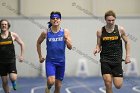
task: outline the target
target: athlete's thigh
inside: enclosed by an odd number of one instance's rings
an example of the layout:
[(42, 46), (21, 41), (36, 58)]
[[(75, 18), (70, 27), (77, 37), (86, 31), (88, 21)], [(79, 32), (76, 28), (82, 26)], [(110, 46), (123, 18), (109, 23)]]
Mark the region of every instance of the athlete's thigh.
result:
[(122, 86), (123, 82), (123, 75), (122, 64), (120, 63), (118, 63), (114, 65), (112, 71), (113, 77), (113, 81), (116, 88), (120, 88)]
[(112, 71), (110, 66), (109, 63), (105, 62), (102, 62), (101, 65), (101, 69), (102, 75), (107, 74), (112, 74)]
[(8, 64), (0, 63), (0, 76), (7, 76), (8, 72)]
[(57, 66), (56, 69), (56, 79), (60, 80), (61, 82), (63, 80), (65, 71), (65, 65), (61, 66)]
[(14, 63), (9, 63), (8, 66), (9, 69), (8, 72), (9, 73), (17, 74), (16, 63), (17, 62), (12, 62)]
[(122, 64), (120, 63), (116, 63), (118, 64), (113, 64), (112, 67), (112, 73), (113, 77), (123, 77), (123, 73)]
[(112, 75), (110, 74), (103, 74), (103, 76), (102, 76), (105, 83), (108, 82), (112, 82)]
[(1, 76), (2, 81), (3, 83), (7, 83), (8, 81), (8, 76)]
[(116, 88), (117, 87), (121, 87), (123, 83), (123, 77), (113, 77), (113, 82)]
[(47, 77), (51, 76), (55, 76), (55, 73), (56, 69), (54, 64), (52, 63), (54, 62), (46, 62), (46, 75)]

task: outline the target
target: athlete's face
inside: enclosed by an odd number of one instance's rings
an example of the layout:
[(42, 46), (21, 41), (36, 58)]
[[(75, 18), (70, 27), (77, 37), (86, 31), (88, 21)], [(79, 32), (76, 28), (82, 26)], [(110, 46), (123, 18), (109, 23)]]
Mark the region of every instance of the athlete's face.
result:
[(52, 24), (52, 26), (59, 26), (61, 22), (61, 19), (59, 18), (51, 18), (50, 21)]
[(110, 26), (114, 25), (115, 21), (116, 18), (112, 16), (107, 16), (105, 20), (108, 26)]
[(6, 21), (2, 21), (0, 25), (1, 25), (1, 30), (3, 31), (7, 31), (9, 29), (8, 22)]

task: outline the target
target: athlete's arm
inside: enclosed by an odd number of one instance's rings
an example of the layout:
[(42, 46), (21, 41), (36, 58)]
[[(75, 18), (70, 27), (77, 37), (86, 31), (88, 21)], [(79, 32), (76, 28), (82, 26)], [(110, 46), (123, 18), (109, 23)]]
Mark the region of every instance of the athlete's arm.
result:
[(93, 52), (93, 53), (96, 57), (96, 53), (99, 53), (101, 50), (101, 30), (98, 30), (96, 34), (97, 36), (97, 42), (96, 47)]
[(64, 35), (66, 44), (68, 49), (72, 49), (72, 45), (71, 41), (70, 32), (69, 33), (68, 29), (64, 29)]
[(125, 29), (123, 27), (119, 27), (119, 30), (122, 38), (125, 43), (126, 56), (125, 60), (126, 64), (129, 63), (130, 63), (130, 43), (127, 36), (125, 32)]
[(43, 42), (46, 37), (46, 33), (48, 32), (43, 31), (45, 32), (42, 32), (37, 41), (36, 47), (37, 45), (37, 51), (39, 58), (40, 63), (44, 62), (45, 58), (42, 57), (41, 46), (42, 41)]
[(11, 34), (13, 41), (15, 41), (20, 45), (21, 53), (20, 51), (19, 61), (22, 62), (23, 61), (23, 57), (25, 48), (24, 43), (19, 36), (19, 35), (13, 32), (11, 32)]

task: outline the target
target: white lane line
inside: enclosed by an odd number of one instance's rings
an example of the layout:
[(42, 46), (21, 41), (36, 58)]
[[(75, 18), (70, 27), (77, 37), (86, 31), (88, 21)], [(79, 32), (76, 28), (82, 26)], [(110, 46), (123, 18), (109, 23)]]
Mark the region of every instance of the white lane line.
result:
[(35, 87), (31, 89), (31, 93), (34, 93), (35, 90), (45, 88), (47, 86), (38, 86), (40, 87)]
[[(90, 88), (89, 87), (89, 86), (93, 86), (93, 84), (84, 85), (86, 84), (82, 82), (81, 82), (78, 80), (74, 79), (75, 82), (78, 82), (76, 83), (80, 85), (92, 93), (97, 93)], [(76, 85), (75, 87), (77, 87)]]
[[(137, 92), (140, 93), (140, 86), (136, 86), (132, 88), (132, 90)], [(139, 88), (139, 89), (138, 90), (138, 88)]]
[(106, 93), (105, 89), (103, 88), (105, 87), (100, 87), (99, 90), (100, 91), (103, 93)]
[(69, 87), (65, 88), (65, 89), (67, 93), (71, 93), (70, 89), (76, 88), (83, 87), (83, 85), (79, 86), (77, 86)]
[(4, 90), (2, 89), (4, 88), (0, 88), (0, 91)]
[[(32, 86), (34, 84), (27, 84), (29, 85), (25, 85), (17, 86), (17, 89), (24, 87)], [(0, 91), (3, 91), (3, 88), (0, 88)], [(10, 89), (12, 89), (12, 86), (9, 86)]]
[[(140, 86), (136, 86), (132, 88), (132, 90), (140, 93), (140, 89), (137, 88), (140, 88)], [(105, 88), (106, 87), (100, 87), (99, 89), (102, 93), (106, 93)]]
[(92, 85), (88, 85), (88, 86), (83, 84), (79, 86), (75, 85), (77, 86), (74, 86), (65, 88), (65, 91), (68, 93), (72, 93), (70, 90), (72, 89), (84, 87), (86, 89), (91, 93), (97, 93), (88, 87), (91, 86), (93, 86), (93, 83)]
[[(93, 86), (93, 84), (87, 85), (86, 85), (81, 82), (77, 80), (74, 81), (78, 82), (79, 86), (78, 85), (70, 87), (65, 88), (65, 90), (67, 93), (71, 93), (70, 89), (78, 88), (83, 87), (89, 91), (91, 92), (89, 93), (96, 93), (96, 92), (89, 88), (87, 87), (92, 86)], [(36, 93), (34, 91), (38, 89), (45, 88), (47, 86), (41, 86), (39, 87), (35, 87), (31, 89), (31, 93)]]

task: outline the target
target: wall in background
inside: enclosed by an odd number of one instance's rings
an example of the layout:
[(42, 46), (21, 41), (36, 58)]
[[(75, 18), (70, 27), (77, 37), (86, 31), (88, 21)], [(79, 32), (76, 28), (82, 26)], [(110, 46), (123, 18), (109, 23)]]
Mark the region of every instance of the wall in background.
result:
[[(95, 49), (96, 43), (96, 33), (97, 29), (99, 29), (105, 24), (100, 21), (99, 20), (90, 18), (82, 19), (78, 18), (80, 19), (62, 19), (62, 24), (61, 26), (70, 30), (71, 35), (74, 49), (69, 51), (70, 50), (66, 49), (66, 75), (71, 76), (76, 76), (76, 72), (78, 68), (78, 61), (83, 58), (86, 59), (87, 64), (88, 68), (89, 76), (99, 76), (100, 74), (100, 63), (96, 61), (100, 60), (99, 59), (99, 55), (95, 56), (92, 55), (94, 47)], [(26, 46), (25, 58), (26, 62), (24, 63), (19, 63), (17, 60), (17, 65), (19, 76), (36, 76), (40, 75), (41, 65), (38, 61), (38, 57), (36, 49), (36, 43), (37, 39), (42, 31), (44, 30), (43, 27), (47, 26), (48, 19), (32, 19), (32, 21), (28, 19), (9, 19), (12, 25), (10, 30), (15, 32), (19, 34), (24, 41)], [(140, 34), (139, 30), (140, 28), (139, 23), (140, 25), (140, 19), (138, 18), (134, 18), (136, 19), (117, 19), (116, 22), (118, 24), (124, 26), (130, 39), (131, 43), (131, 56), (136, 59), (138, 63), (138, 67), (140, 66), (140, 62), (139, 64), (140, 59), (139, 55), (140, 55), (138, 50), (140, 45), (140, 40), (138, 36)], [(44, 43), (42, 45), (42, 51), (45, 58), (46, 53), (45, 40)], [(19, 47), (15, 42), (16, 46), (16, 50), (17, 49), (16, 53), (19, 54)]]

